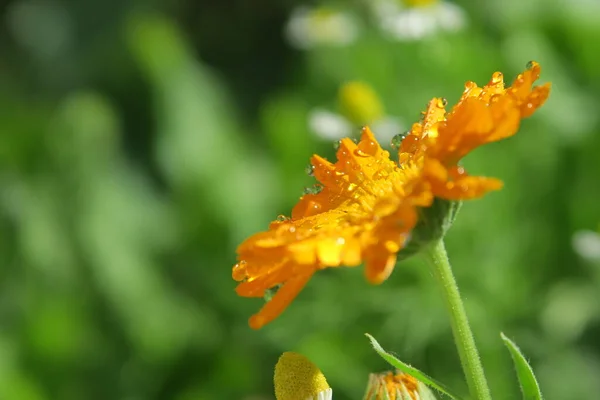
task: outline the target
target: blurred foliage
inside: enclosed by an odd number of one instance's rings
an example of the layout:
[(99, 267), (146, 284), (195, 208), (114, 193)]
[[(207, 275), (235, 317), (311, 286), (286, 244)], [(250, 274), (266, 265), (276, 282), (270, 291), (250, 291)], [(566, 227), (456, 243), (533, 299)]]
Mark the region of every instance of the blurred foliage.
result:
[(465, 389), (444, 305), (425, 266), (418, 258), (400, 262), (391, 278), (378, 288), (367, 285), (359, 268), (321, 271), (282, 317), (260, 331), (249, 330), (246, 319), (261, 306), (261, 301), (237, 298), (231, 276), (236, 244), (280, 214), (288, 213), (304, 187), (313, 183), (303, 170), (312, 152), (333, 157), (333, 146), (308, 131), (308, 113), (316, 107), (335, 108), (336, 91), (348, 80), (368, 81), (380, 94), (387, 112), (412, 123), (431, 96), (446, 96), (452, 105), (468, 79), (485, 84), (493, 71), (502, 70), (509, 81), (531, 58), (542, 64), (544, 81), (554, 82), (550, 100), (514, 138), (476, 151), (465, 162), (471, 173), (501, 177), (505, 189), (464, 205), (446, 241), (493, 389), (498, 399), (518, 398), (518, 388), (510, 360), (498, 335), (501, 330), (516, 341), (529, 357), (547, 400), (592, 399), (600, 390), (600, 267), (575, 255), (570, 238), (579, 229), (596, 229), (600, 220), (600, 142), (598, 113), (600, 85), (600, 5), (591, 0), (493, 0), (485, 2), (457, 1), (469, 18), (465, 31), (401, 43), (384, 37), (361, 1), (337, 3), (359, 17), (361, 33), (350, 46), (294, 50), (282, 35), (289, 14), (301, 1), (113, 1), (15, 0), (2, 3), (0, 46), (0, 398), (9, 400), (80, 399), (272, 399), (272, 368), (282, 351), (295, 350), (311, 358), (324, 372), (338, 400), (361, 397), (370, 373), (387, 368), (362, 335), (367, 331), (409, 363), (464, 393)]

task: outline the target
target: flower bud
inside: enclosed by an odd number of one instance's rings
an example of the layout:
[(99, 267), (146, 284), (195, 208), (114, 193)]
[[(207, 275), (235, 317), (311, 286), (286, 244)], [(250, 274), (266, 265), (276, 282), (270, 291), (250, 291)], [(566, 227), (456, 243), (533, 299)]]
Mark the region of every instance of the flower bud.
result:
[(329, 386), (323, 374), (316, 365), (303, 355), (292, 352), (284, 352), (276, 363), (274, 376), (275, 396), (277, 400), (332, 400), (332, 390)]
[(364, 400), (435, 400), (435, 396), (427, 386), (420, 382), (410, 375), (397, 371), (396, 375), (391, 372), (370, 375), (367, 391)]

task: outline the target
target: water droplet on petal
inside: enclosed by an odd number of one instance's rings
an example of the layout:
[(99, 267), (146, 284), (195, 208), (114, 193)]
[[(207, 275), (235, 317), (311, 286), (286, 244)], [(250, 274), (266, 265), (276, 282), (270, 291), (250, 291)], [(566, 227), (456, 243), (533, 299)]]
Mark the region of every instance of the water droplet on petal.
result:
[(523, 74), (518, 74), (517, 78), (516, 79), (516, 83), (523, 84), (524, 82), (524, 78)]
[(490, 97), (489, 103), (495, 103), (499, 101), (503, 96), (502, 94), (495, 94)]
[(306, 187), (304, 190), (304, 194), (307, 195), (315, 195), (321, 192), (323, 188), (323, 185), (319, 184), (316, 184), (311, 187)]
[(354, 154), (359, 157), (367, 157), (370, 155), (366, 153), (359, 148), (354, 151)]
[(476, 83), (472, 81), (469, 81), (465, 83), (465, 92), (469, 91), (477, 87), (477, 85)]
[(503, 74), (500, 72), (494, 72), (492, 76), (492, 83), (497, 84), (503, 81)]
[(419, 144), (420, 140), (418, 136), (412, 135), (408, 135), (402, 142), (401, 151), (406, 152), (413, 153), (417, 151)]
[(395, 135), (391, 140), (391, 147), (394, 149), (399, 149), (403, 140), (411, 133), (410, 131), (406, 131), (406, 132), (398, 134)]
[(232, 270), (232, 278), (236, 281), (241, 281), (245, 279), (246, 277), (246, 262), (247, 261), (243, 260), (234, 265), (234, 266)]
[(264, 298), (265, 302), (269, 302), (282, 286), (282, 284), (278, 284), (273, 287), (269, 289), (266, 289), (264, 293)]
[(290, 218), (284, 215), (279, 215), (276, 217), (276, 221), (281, 222), (285, 222), (289, 220)]
[(341, 140), (340, 140), (333, 142), (333, 147), (336, 152), (340, 147), (341, 145)]
[(535, 62), (533, 61), (529, 61), (528, 63), (527, 61), (526, 68), (527, 70), (528, 68), (528, 70), (533, 68), (535, 64)]
[(446, 98), (441, 98), (437, 100), (437, 104), (436, 104), (438, 108), (443, 108), (447, 106), (448, 102)]
[(305, 173), (309, 176), (314, 176), (314, 171), (315, 167), (311, 164), (308, 164), (305, 168)]
[(304, 216), (307, 216), (306, 217), (318, 214), (321, 210), (322, 207), (320, 203), (314, 202), (311, 201), (307, 207)]

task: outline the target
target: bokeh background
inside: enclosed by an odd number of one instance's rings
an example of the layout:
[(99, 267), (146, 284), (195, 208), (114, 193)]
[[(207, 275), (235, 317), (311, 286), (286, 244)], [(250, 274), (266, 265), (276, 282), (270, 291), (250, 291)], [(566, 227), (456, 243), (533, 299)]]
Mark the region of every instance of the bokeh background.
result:
[[(318, 135), (310, 128), (311, 111), (319, 108), (339, 112), (337, 91), (346, 81), (359, 80), (373, 87), (387, 113), (410, 126), (432, 96), (444, 96), (453, 105), (469, 79), (484, 85), (495, 70), (502, 70), (509, 82), (532, 59), (542, 63), (542, 80), (554, 83), (550, 100), (511, 139), (479, 149), (464, 161), (470, 172), (502, 178), (506, 188), (464, 205), (446, 241), (496, 399), (512, 399), (520, 397), (510, 357), (500, 342), (500, 330), (516, 341), (531, 361), (548, 400), (594, 399), (600, 391), (600, 259), (596, 232), (600, 222), (600, 119), (600, 3), (594, 0), (523, 0), (455, 1), (464, 16), (463, 26), (407, 39), (388, 34), (367, 1), (329, 3), (270, 0), (106, 0), (17, 0), (1, 2), (0, 14), (0, 400), (82, 399), (273, 400), (272, 371), (279, 354), (291, 350), (303, 353), (320, 366), (334, 390), (334, 399), (360, 399), (369, 373), (388, 369), (362, 334), (368, 331), (397, 356), (466, 394), (444, 303), (426, 266), (417, 257), (399, 263), (392, 277), (378, 288), (364, 282), (362, 267), (331, 269), (318, 273), (289, 309), (277, 321), (255, 332), (246, 323), (263, 301), (236, 297), (231, 273), (236, 247), (247, 235), (264, 229), (279, 214), (288, 214), (304, 187), (315, 183), (304, 171), (311, 153), (334, 157), (333, 142)], [(284, 33), (292, 15), (298, 15), (298, 7), (309, 7), (307, 42), (300, 46)], [(352, 25), (327, 23), (332, 12), (351, 16)]]

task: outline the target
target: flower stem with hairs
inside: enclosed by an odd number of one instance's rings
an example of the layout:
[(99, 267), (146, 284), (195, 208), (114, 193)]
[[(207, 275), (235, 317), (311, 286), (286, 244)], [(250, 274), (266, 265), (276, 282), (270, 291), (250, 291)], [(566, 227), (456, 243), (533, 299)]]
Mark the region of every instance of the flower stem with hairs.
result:
[(451, 319), (452, 328), (461, 363), (471, 395), (475, 400), (491, 400), (491, 396), (475, 342), (460, 293), (449, 262), (445, 247), (442, 239), (431, 243), (423, 253), (432, 267), (433, 272), (441, 287)]

